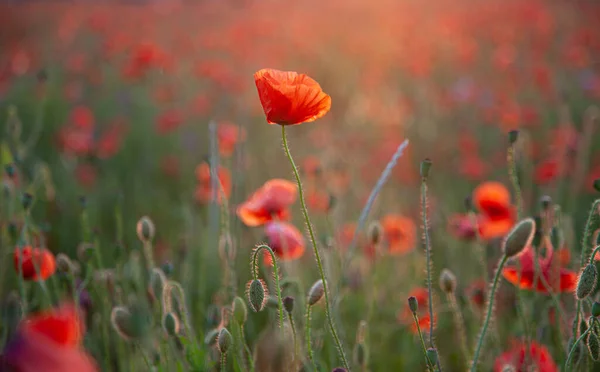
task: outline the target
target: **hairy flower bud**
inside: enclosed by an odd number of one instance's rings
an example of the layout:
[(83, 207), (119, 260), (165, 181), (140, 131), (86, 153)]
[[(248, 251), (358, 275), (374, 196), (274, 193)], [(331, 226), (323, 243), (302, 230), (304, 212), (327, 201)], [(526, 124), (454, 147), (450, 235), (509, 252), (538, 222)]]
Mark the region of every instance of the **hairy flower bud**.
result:
[(248, 283), (246, 292), (250, 306), (255, 312), (259, 312), (263, 310), (266, 304), (268, 297), (268, 290), (264, 281), (260, 279), (255, 279), (248, 282)]
[(506, 236), (502, 244), (502, 246), (504, 253), (507, 257), (512, 257), (520, 253), (524, 249), (531, 244), (536, 230), (536, 224), (534, 219), (530, 218), (526, 218), (517, 223)]
[(137, 223), (136, 230), (139, 240), (143, 242), (148, 242), (152, 241), (155, 235), (155, 226), (151, 219), (147, 216), (143, 216)]
[(454, 293), (456, 289), (456, 278), (454, 274), (449, 270), (447, 269), (443, 269), (440, 275), (439, 283), (441, 288), (443, 292), (450, 294), (450, 293)]
[(313, 284), (308, 293), (308, 297), (307, 301), (309, 306), (313, 306), (315, 304), (323, 297), (324, 293), (324, 289), (323, 282), (322, 280), (319, 280)]
[(233, 342), (233, 339), (231, 333), (225, 328), (221, 328), (218, 335), (217, 340), (217, 345), (219, 350), (222, 354), (226, 354), (230, 348)]
[(408, 304), (409, 308), (413, 314), (416, 314), (418, 310), (418, 301), (416, 297), (412, 296), (408, 298)]
[(233, 301), (232, 308), (233, 314), (233, 318), (238, 324), (242, 325), (246, 322), (247, 318), (247, 307), (244, 301), (241, 297), (237, 296), (236, 296)]
[(589, 296), (594, 290), (596, 285), (598, 273), (595, 264), (592, 263), (585, 266), (578, 279), (576, 291), (576, 297), (580, 300), (585, 298)]

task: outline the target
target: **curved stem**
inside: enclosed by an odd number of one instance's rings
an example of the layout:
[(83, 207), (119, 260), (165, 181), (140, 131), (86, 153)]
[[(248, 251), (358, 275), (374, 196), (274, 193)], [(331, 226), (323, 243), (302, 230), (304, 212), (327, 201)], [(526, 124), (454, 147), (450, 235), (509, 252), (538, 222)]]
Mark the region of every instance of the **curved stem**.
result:
[(425, 248), (426, 258), (427, 281), (428, 293), (428, 304), (430, 320), (430, 328), (429, 339), (430, 347), (434, 348), (433, 337), (434, 320), (433, 309), (433, 301), (431, 273), (431, 245), (429, 233), (429, 227), (427, 211), (427, 178), (422, 178), (421, 187), (421, 210), (423, 229), (423, 236)]
[(589, 264), (590, 262), (590, 264), (594, 262), (595, 258), (597, 252), (600, 251), (600, 245), (599, 245), (597, 246), (596, 246), (590, 257)]
[(432, 363), (429, 359), (427, 355), (427, 349), (420, 327), (418, 317), (416, 313), (413, 313), (413, 317), (417, 330), (421, 344), (421, 345), (425, 358), (428, 368), (432, 371), (436, 370), (435, 369)]
[(472, 363), (470, 369), (471, 372), (476, 372), (477, 364), (480, 352), (484, 342), (487, 329), (489, 325), (493, 310), (493, 305), (495, 297), (495, 293), (502, 269), (508, 259), (507, 255), (503, 255), (494, 276), (493, 282), (488, 298), (488, 304), (486, 316), (482, 328), (474, 354)]
[(279, 272), (276, 257), (274, 252), (268, 245), (262, 244), (257, 246), (253, 252), (252, 259), (252, 274), (254, 279), (258, 279), (258, 265), (257, 258), (260, 251), (264, 249), (268, 251), (271, 257), (273, 265), (274, 273), (274, 277), (277, 295), (278, 304), (279, 320), (279, 325), (283, 333), (283, 307), (281, 289), (279, 279)]
[(282, 129), (282, 135), (283, 147), (292, 167), (298, 187), (299, 193), (299, 197), (305, 222), (306, 223), (320, 275), (323, 283), (325, 302), (325, 310), (330, 330), (335, 342), (340, 357), (345, 368), (350, 372), (350, 367), (345, 355), (344, 349), (338, 336), (330, 309), (330, 305), (326, 279), (322, 261), (317, 245), (312, 225), (308, 213), (308, 211), (304, 197), (300, 176), (296, 165), (290, 152), (285, 131), (285, 125), (281, 125)]
[[(568, 357), (565, 363), (565, 371), (568, 371), (569, 365), (575, 350), (578, 345), (593, 328), (591, 325), (575, 342), (572, 347), (569, 353)], [(594, 320), (595, 322), (595, 318), (591, 318)]]
[(246, 341), (243, 326), (242, 324), (238, 324), (238, 329), (240, 340), (243, 345), (246, 354), (247, 354), (249, 371), (254, 372), (254, 363), (250, 349), (247, 342)]
[(312, 308), (311, 306), (307, 304), (306, 306), (305, 325), (305, 339), (307, 348), (307, 352), (309, 359), (312, 363), (315, 370), (317, 370), (317, 369), (311, 344), (311, 312)]

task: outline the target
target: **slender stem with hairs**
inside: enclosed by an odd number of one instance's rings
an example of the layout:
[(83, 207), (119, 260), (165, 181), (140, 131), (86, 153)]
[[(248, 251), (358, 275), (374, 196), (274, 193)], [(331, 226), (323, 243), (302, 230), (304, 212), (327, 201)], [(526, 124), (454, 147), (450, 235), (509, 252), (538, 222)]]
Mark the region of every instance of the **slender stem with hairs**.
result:
[(254, 363), (251, 351), (246, 340), (244, 332), (243, 325), (238, 323), (238, 327), (237, 327), (239, 334), (240, 341), (243, 345), (246, 356), (245, 357), (243, 357), (248, 359), (248, 367), (250, 371), (250, 372), (254, 372)]
[(431, 273), (432, 268), (431, 255), (431, 245), (429, 231), (429, 225), (427, 209), (428, 209), (427, 188), (427, 178), (423, 176), (421, 184), (421, 210), (423, 229), (423, 235), (426, 257), (427, 282), (428, 292), (428, 304), (430, 320), (430, 326), (429, 339), (430, 347), (434, 348), (433, 335), (434, 322), (433, 305), (433, 301)]
[(292, 332), (293, 337), (294, 349), (294, 361), (295, 363), (299, 363), (298, 355), (299, 355), (298, 341), (296, 329), (292, 314), (290, 313), (289, 312), (288, 317), (289, 321)]
[(282, 135), (283, 147), (292, 167), (296, 180), (299, 192), (299, 197), (305, 222), (308, 230), (319, 272), (323, 284), (325, 303), (325, 310), (330, 330), (335, 342), (340, 357), (345, 368), (350, 372), (350, 367), (345, 355), (344, 349), (338, 336), (330, 309), (330, 305), (326, 279), (322, 261), (317, 245), (312, 225), (308, 213), (308, 211), (304, 197), (302, 185), (299, 173), (296, 165), (290, 152), (285, 131), (285, 125), (281, 125), (282, 131)]
[(281, 290), (279, 279), (279, 271), (277, 261), (275, 254), (271, 248), (268, 245), (262, 244), (256, 247), (253, 252), (252, 259), (252, 273), (254, 279), (258, 279), (258, 253), (263, 249), (267, 250), (271, 257), (273, 265), (274, 275), (273, 273), (276, 288), (278, 304), (279, 322), (279, 326), (283, 333), (283, 323), (284, 319), (283, 310), (283, 306)]
[(454, 293), (448, 293), (447, 298), (453, 313), (455, 328), (457, 332), (464, 358), (467, 364), (470, 358), (470, 354), (467, 342), (467, 338), (466, 334), (464, 317), (458, 305), (456, 297)]
[(491, 289), (488, 296), (488, 304), (487, 308), (486, 317), (483, 323), (482, 327), (472, 361), (470, 369), (471, 372), (476, 372), (477, 368), (477, 364), (480, 352), (483, 346), (485, 340), (485, 336), (490, 323), (493, 311), (494, 305), (495, 294), (500, 276), (503, 268), (508, 259), (507, 255), (503, 255), (494, 276)]
[(311, 344), (311, 312), (312, 308), (311, 305), (307, 304), (306, 306), (305, 321), (305, 338), (307, 350), (307, 352), (309, 359), (312, 363), (316, 371), (316, 368), (317, 370), (315, 361)]
[(435, 369), (433, 364), (429, 359), (427, 355), (427, 348), (425, 344), (424, 338), (419, 324), (419, 320), (417, 314), (413, 312), (413, 317), (414, 321), (421, 344), (421, 345), (425, 358), (428, 368), (432, 371), (436, 370)]

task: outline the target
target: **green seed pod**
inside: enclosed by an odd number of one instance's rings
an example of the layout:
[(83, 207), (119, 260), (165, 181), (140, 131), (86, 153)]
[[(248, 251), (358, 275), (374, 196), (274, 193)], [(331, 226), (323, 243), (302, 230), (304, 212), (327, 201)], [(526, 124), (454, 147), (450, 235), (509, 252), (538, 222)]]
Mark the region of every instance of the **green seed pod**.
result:
[(233, 301), (232, 308), (233, 314), (233, 318), (238, 324), (242, 325), (246, 322), (247, 318), (247, 311), (248, 313), (247, 307), (244, 301), (241, 297), (237, 296), (236, 296)]
[(420, 170), (420, 174), (422, 179), (427, 179), (429, 175), (430, 170), (432, 163), (432, 162), (430, 159), (426, 158), (421, 163)]
[(293, 312), (294, 306), (294, 302), (295, 302), (294, 298), (290, 296), (286, 296), (283, 300), (283, 307), (288, 314), (290, 314)]
[(436, 365), (438, 362), (438, 354), (437, 349), (433, 348), (429, 348), (426, 350), (426, 354), (429, 361), (434, 365)]
[(128, 341), (136, 337), (132, 328), (131, 321), (131, 313), (127, 308), (123, 307), (116, 307), (112, 309), (111, 316), (111, 324), (113, 328), (121, 338)]
[(355, 346), (353, 353), (354, 360), (357, 365), (364, 367), (368, 364), (368, 349), (364, 343), (357, 343)]
[(598, 273), (594, 263), (586, 265), (586, 266), (579, 276), (576, 291), (576, 296), (579, 300), (583, 299), (587, 297), (594, 291), (596, 284)]
[(586, 345), (591, 358), (595, 361), (598, 361), (600, 358), (600, 341), (597, 335), (596, 335), (592, 332), (590, 332), (587, 339)]
[(152, 241), (155, 235), (155, 226), (151, 219), (147, 216), (143, 216), (137, 223), (136, 230), (139, 240), (143, 242), (148, 242)]
[(413, 296), (412, 296), (408, 298), (408, 304), (409, 308), (413, 314), (416, 314), (418, 310), (418, 300)]
[(222, 354), (226, 354), (230, 348), (233, 342), (233, 339), (231, 333), (225, 328), (221, 328), (221, 329), (218, 334), (217, 341), (217, 345), (219, 350)]
[(536, 230), (536, 224), (534, 219), (530, 218), (526, 218), (517, 223), (506, 236), (502, 244), (502, 250), (507, 257), (512, 257), (520, 253), (524, 249), (531, 244)]
[(207, 332), (204, 339), (204, 343), (207, 345), (211, 346), (215, 344), (217, 340), (219, 334), (219, 330), (218, 327)]
[(308, 295), (307, 302), (309, 306), (313, 306), (315, 304), (323, 297), (324, 293), (324, 289), (323, 282), (322, 280), (317, 280), (309, 290)]
[(456, 278), (454, 274), (449, 270), (447, 269), (443, 269), (440, 275), (439, 283), (441, 288), (443, 292), (448, 293), (446, 294), (454, 293), (456, 289)]
[(167, 333), (168, 335), (173, 337), (177, 335), (179, 333), (180, 327), (180, 323), (178, 318), (174, 313), (170, 312), (164, 315), (163, 320), (163, 327)]
[(599, 317), (600, 315), (600, 302), (595, 301), (592, 306), (591, 311), (591, 312), (594, 317)]
[(268, 297), (268, 290), (264, 281), (260, 279), (255, 279), (248, 282), (247, 289), (246, 291), (250, 306), (255, 312), (259, 312), (263, 310), (266, 304)]
[[(574, 350), (573, 349), (572, 360), (571, 365), (573, 366), (578, 364), (582, 356), (582, 348), (581, 343), (578, 343)], [(571, 337), (569, 340), (567, 349), (567, 353), (569, 353), (573, 347), (575, 343), (575, 338)]]

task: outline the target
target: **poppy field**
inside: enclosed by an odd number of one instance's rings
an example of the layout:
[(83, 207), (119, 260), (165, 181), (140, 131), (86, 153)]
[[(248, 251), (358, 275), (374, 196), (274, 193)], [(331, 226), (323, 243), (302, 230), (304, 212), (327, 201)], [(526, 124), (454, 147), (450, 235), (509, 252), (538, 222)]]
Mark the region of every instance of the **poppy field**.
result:
[(413, 0), (305, 0), (300, 2), (236, 0), (40, 1), (0, 2), (0, 283), (0, 372), (188, 371), (277, 372), (479, 371), (510, 372), (600, 371), (600, 300), (598, 271), (600, 236), (600, 4), (593, 1), (439, 0), (432, 2)]

